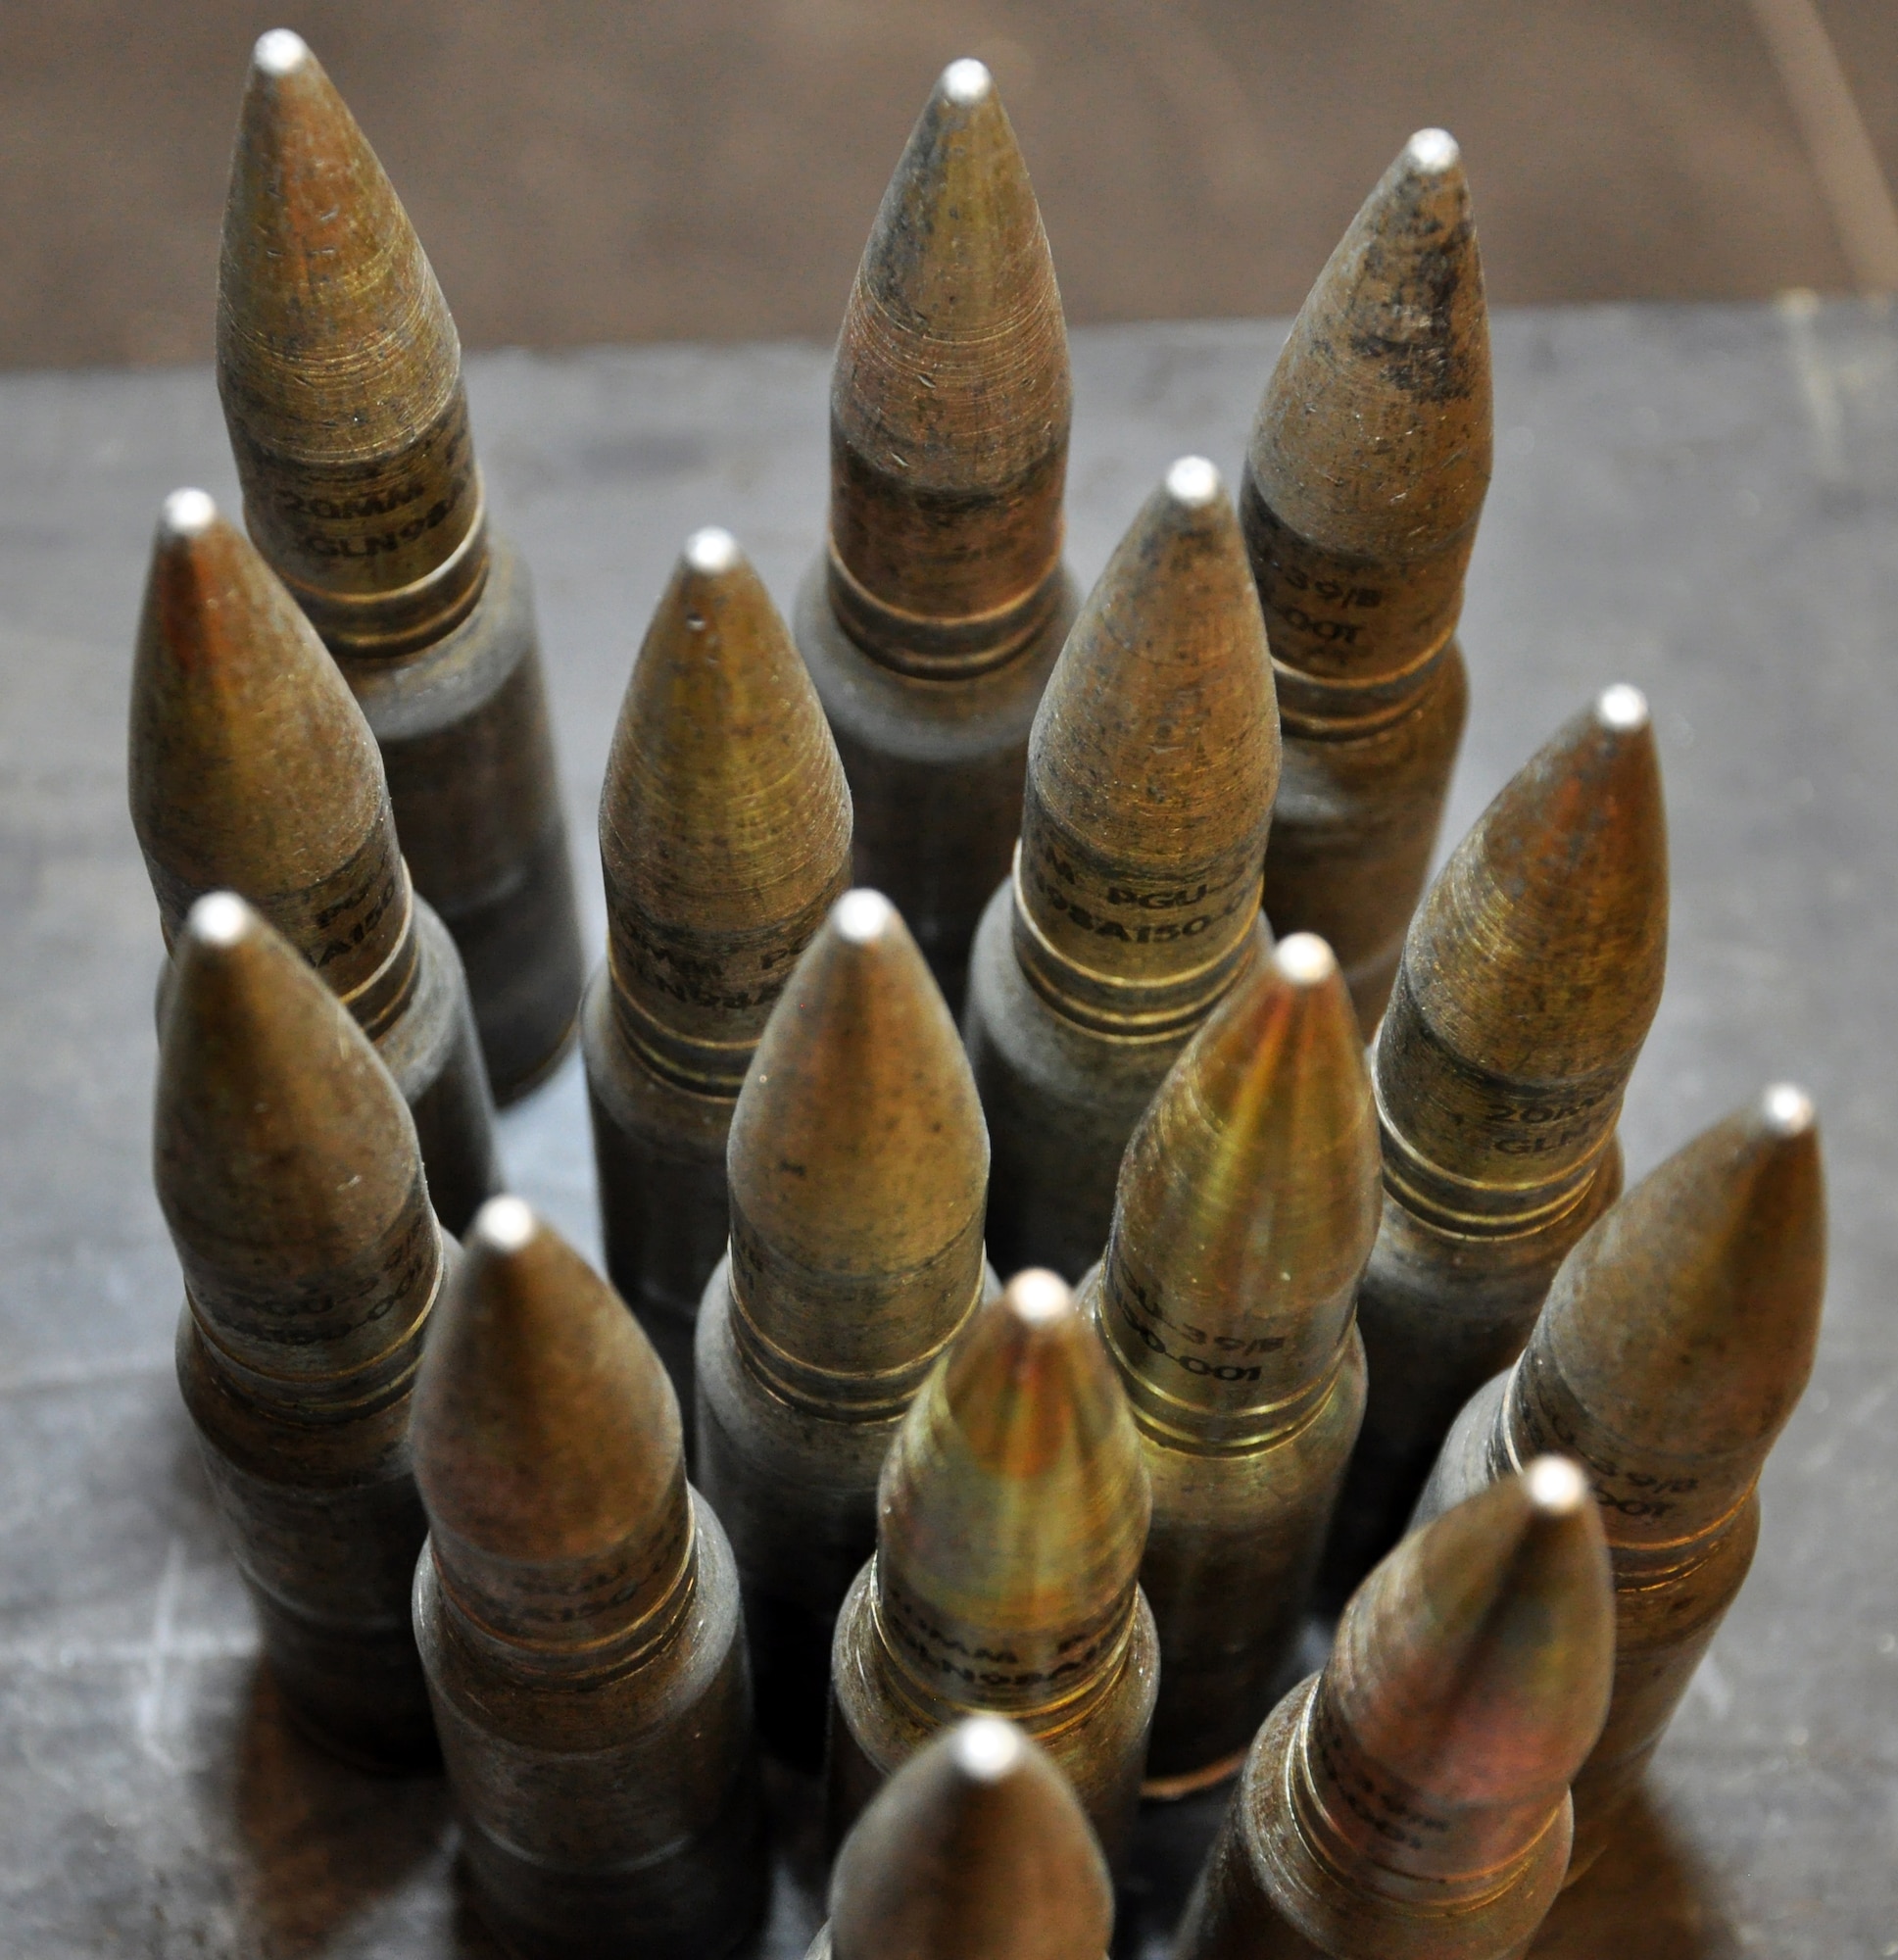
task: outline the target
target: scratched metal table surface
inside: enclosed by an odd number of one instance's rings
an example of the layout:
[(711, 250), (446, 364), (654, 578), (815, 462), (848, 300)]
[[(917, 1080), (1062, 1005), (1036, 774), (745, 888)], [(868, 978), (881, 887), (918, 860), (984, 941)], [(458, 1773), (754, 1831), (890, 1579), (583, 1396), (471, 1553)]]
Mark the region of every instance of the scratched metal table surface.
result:
[[(1626, 1136), (1636, 1173), (1774, 1075), (1793, 1074), (1817, 1091), (1826, 1126), (1835, 1228), (1827, 1321), (1814, 1385), (1769, 1470), (1760, 1561), (1660, 1755), (1651, 1806), (1551, 1925), (1546, 1951), (1630, 1960), (1898, 1956), (1898, 1347), (1888, 1290), (1898, 1266), (1898, 1098), (1890, 1053), (1898, 954), (1898, 317), (1868, 305), (1578, 311), (1498, 319), (1498, 461), (1464, 623), (1475, 704), (1452, 810), (1457, 831), (1554, 724), (1607, 680), (1631, 679), (1653, 698), (1671, 794), (1676, 889), (1669, 991), (1629, 1098)], [(372, 1782), (318, 1758), (288, 1734), (257, 1666), (251, 1613), (219, 1544), (170, 1372), (178, 1279), (146, 1174), (156, 918), (125, 816), (122, 751), (130, 632), (157, 501), (180, 482), (233, 494), (210, 375), (182, 370), (0, 378), (0, 1955), (397, 1956), (490, 1953), (456, 1884), (452, 1813), (439, 1782)], [(593, 810), (614, 710), (646, 616), (685, 533), (713, 519), (735, 529), (784, 602), (820, 535), (827, 355), (772, 345), (485, 358), (470, 379), (494, 510), (534, 564), (578, 858), (601, 938)], [(1168, 460), (1196, 448), (1233, 469), (1281, 327), (1226, 322), (1078, 334), (1071, 515), (1074, 562), (1090, 577)], [(597, 1242), (580, 1079), (573, 1064), (503, 1125), (512, 1179), (586, 1246)], [(1206, 1805), (1154, 1819), (1128, 1946), (1151, 1945), (1208, 1824)], [(774, 1960), (802, 1950), (812, 1902), (783, 1883), (766, 1944)]]

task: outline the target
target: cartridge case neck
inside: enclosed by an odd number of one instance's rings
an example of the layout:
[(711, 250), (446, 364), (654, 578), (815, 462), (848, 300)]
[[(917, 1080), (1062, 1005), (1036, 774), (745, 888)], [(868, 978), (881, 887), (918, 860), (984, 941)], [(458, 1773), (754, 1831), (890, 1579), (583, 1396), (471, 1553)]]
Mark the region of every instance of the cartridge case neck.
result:
[(1310, 1318), (1314, 1325), (1344, 1330), (1326, 1354), (1289, 1356), (1284, 1338), (1249, 1333), (1242, 1310), (1225, 1314), (1218, 1325), (1204, 1325), (1173, 1300), (1148, 1265), (1126, 1244), (1130, 1236), (1117, 1218), (1102, 1261), (1083, 1283), (1081, 1294), (1113, 1359), (1140, 1429), (1165, 1447), (1209, 1453), (1245, 1452), (1284, 1442), (1311, 1422), (1329, 1401), (1349, 1354), (1354, 1324), (1350, 1308), (1356, 1282)]
[(674, 1632), (690, 1606), (698, 1573), (699, 1540), (682, 1462), (649, 1525), (604, 1549), (561, 1559), (530, 1561), (494, 1555), (432, 1519), (431, 1545), (444, 1599), (469, 1642), (486, 1652), (497, 1666), (522, 1673), (585, 1675), (613, 1672), (636, 1665)]
[(222, 1255), (177, 1237), (188, 1310), (207, 1362), (232, 1398), (285, 1420), (322, 1423), (349, 1420), (390, 1405), (408, 1394), (420, 1361), (428, 1321), (442, 1289), (447, 1263), (443, 1237), (418, 1177), (396, 1222), (345, 1264), (320, 1271), (258, 1276), (248, 1248), (224, 1248)]
[(1756, 1441), (1720, 1454), (1678, 1455), (1621, 1435), (1581, 1401), (1540, 1341), (1534, 1338), (1513, 1369), (1496, 1416), (1491, 1461), (1515, 1471), (1540, 1453), (1554, 1451), (1575, 1457), (1586, 1470), (1604, 1526), (1618, 1585), (1649, 1586), (1679, 1580), (1720, 1551), (1752, 1497), (1773, 1439)]
[(1456, 1054), (1435, 1036), (1416, 1002), (1405, 957), (1379, 1032), (1372, 1075), (1382, 1135), (1387, 1189), (1417, 1216), (1449, 1232), (1472, 1237), (1514, 1237), (1550, 1228), (1582, 1203), (1612, 1141), (1633, 1054), (1583, 1076), (1548, 1082), (1507, 1078)]
[(731, 1200), (730, 1322), (736, 1353), (754, 1379), (778, 1400), (822, 1419), (864, 1422), (888, 1421), (900, 1416), (985, 1293), (987, 1276), (979, 1213), (937, 1254), (900, 1273), (862, 1275), (813, 1270), (787, 1256), (753, 1225), (736, 1191)]
[(1369, 1889), (1401, 1904), (1476, 1910), (1524, 1882), (1540, 1855), (1549, 1832), (1563, 1829), (1567, 1808), (1567, 1783), (1534, 1790), (1516, 1803), (1449, 1805), (1395, 1773), (1365, 1749), (1344, 1720), (1328, 1671), (1312, 1684), (1295, 1729), (1286, 1767), (1286, 1794), (1299, 1835), (1317, 1862), (1354, 1888)]
[(1262, 871), (1258, 854), (1249, 848), (1204, 865), (1159, 873), (1109, 866), (1048, 820), (1030, 777), (1022, 836), (1013, 855), (1011, 932), (1017, 959), (1031, 985), (1064, 1019), (1102, 1034), (1127, 1040), (1165, 1039), (1199, 1023), (1258, 955)]
[[(342, 659), (392, 659), (436, 643), (467, 615), (480, 597), (490, 564), (484, 494), (473, 452), (464, 391), (458, 378), (428, 425), (388, 449), (361, 453), (322, 441), (326, 431), (290, 431), (279, 415), (261, 415), (229, 374), (224, 375), (225, 404), (251, 535), (329, 647)], [(276, 428), (275, 440), (259, 430)]]

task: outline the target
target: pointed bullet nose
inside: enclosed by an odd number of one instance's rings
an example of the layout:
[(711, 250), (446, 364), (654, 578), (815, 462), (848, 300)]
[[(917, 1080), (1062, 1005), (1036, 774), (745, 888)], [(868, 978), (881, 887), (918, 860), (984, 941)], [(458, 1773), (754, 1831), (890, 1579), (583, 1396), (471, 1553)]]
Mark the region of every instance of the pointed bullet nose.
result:
[(1564, 727), (1504, 788), (1461, 844), (1427, 896), (1406, 947), (1406, 974), (1412, 995), (1446, 1047), (1491, 1071), (1549, 1079), (1582, 1076), (1633, 1057), (1658, 1005), (1665, 966), (1668, 898), (1666, 820), (1658, 759), (1645, 699), (1633, 688), (1618, 684)]
[(793, 963), (847, 884), (852, 808), (840, 760), (806, 670), (762, 582), (729, 532), (708, 527), (690, 538), (657, 609), (636, 661), (616, 726), (601, 801), (600, 834), (615, 985), (639, 1021), (638, 1036), (656, 1066), (707, 1093), (736, 1095), (754, 1045)]
[[(1602, 1432), (1603, 1477), (1671, 1486), (1692, 1461), (1739, 1457), (1727, 1477), (1702, 1478), (1708, 1502), (1721, 1511), (1753, 1473), (1796, 1404), (1813, 1367), (1825, 1289), (1825, 1197), (1816, 1112), (1805, 1091), (1781, 1083), (1697, 1137), (1630, 1192), (1582, 1241), (1557, 1276), (1525, 1367), (1550, 1366)], [(1697, 1500), (1689, 1494), (1667, 1513), (1673, 1526)]]
[[(1356, 1284), (1372, 1250), (1382, 1209), (1381, 1159), (1370, 1077), (1348, 994), (1331, 948), (1313, 934), (1293, 934), (1236, 985), (1169, 1072), (1129, 1147), (1121, 1171), (1114, 1230), (1105, 1264), (1103, 1326), (1130, 1373), (1172, 1401), (1232, 1412), (1271, 1406), (1332, 1367), (1350, 1320)], [(1169, 1324), (1196, 1328), (1204, 1349), (1171, 1339), (1147, 1317), (1157, 1308)]]
[(957, 1031), (927, 966), (895, 906), (878, 892), (855, 889), (837, 902), (772, 1012), (734, 1113), (728, 1156), (734, 1222), (734, 1283), (745, 1318), (762, 1334), (777, 1356), (832, 1376), (863, 1378), (865, 1389), (901, 1402), (967, 1313), (983, 1281), (982, 1231), (990, 1152), (981, 1107)]
[(176, 939), (174, 976), (165, 1009), (155, 1100), (153, 1177), (201, 1318), (220, 1348), (271, 1377), (327, 1378), (373, 1360), (405, 1337), (427, 1298), (441, 1250), (426, 1197), (413, 1120), (393, 1080), (348, 1012), (290, 945), (237, 895), (219, 891), (193, 905)]
[(1555, 1806), (1599, 1735), (1608, 1705), (1614, 1650), (1614, 1612), (1610, 1566), (1600, 1519), (1580, 1467), (1565, 1458), (1545, 1456), (1455, 1507), (1401, 1544), (1368, 1579), (1348, 1607), (1328, 1680), (1339, 1718), (1367, 1756), (1444, 1811), (1492, 1808), (1500, 1830)]
[(1013, 1725), (994, 1716), (976, 1716), (949, 1728), (899, 1769), (861, 1817), (840, 1853), (831, 1886), (831, 1950), (835, 1960), (876, 1960), (894, 1953), (915, 1960), (1102, 1960), (1112, 1929), (1113, 1893), (1097, 1840), (1070, 1784), (1044, 1749)]
[(505, 1635), (539, 1626), (547, 1639), (586, 1640), (603, 1613), (630, 1623), (670, 1591), (690, 1538), (679, 1416), (673, 1391), (645, 1335), (614, 1292), (558, 1233), (517, 1198), (499, 1198), (484, 1204), (464, 1240), (464, 1257), (446, 1293), (417, 1385), (414, 1424), (414, 1468), (446, 1571), (480, 1601), (476, 1612)]
[(1251, 932), (1281, 753), (1276, 701), (1259, 605), (1232, 503), (1210, 463), (1192, 456), (1175, 464), (1144, 505), (1085, 603), (1050, 678), (1031, 733), (1018, 891), (1037, 932), (1015, 936), (1019, 954), (1058, 998), (1123, 993), (1126, 979), (1165, 986), (1184, 973), (1197, 974), (1189, 1019), (1196, 1017), (1231, 979), (1234, 956)]

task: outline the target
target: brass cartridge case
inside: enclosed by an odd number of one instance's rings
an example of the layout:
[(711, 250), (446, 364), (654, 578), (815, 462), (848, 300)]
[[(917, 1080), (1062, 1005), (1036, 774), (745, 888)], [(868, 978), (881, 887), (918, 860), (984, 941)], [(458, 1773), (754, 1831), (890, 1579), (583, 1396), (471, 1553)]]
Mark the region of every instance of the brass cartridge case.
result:
[(1575, 1781), (1576, 1838), (1571, 1883), (1598, 1858), (1749, 1568), (1760, 1525), (1758, 1479), (1768, 1453), (1802, 1393), (1813, 1363), (1825, 1288), (1825, 1200), (1817, 1123), (1806, 1094), (1783, 1083), (1696, 1138), (1612, 1206), (1564, 1260), (1522, 1358), (1473, 1396), (1447, 1438), (1416, 1515), (1423, 1523), (1549, 1447), (1573, 1453), (1587, 1471), (1602, 1517), (1614, 1574), (1617, 1637), (1613, 1695), (1603, 1735)]
[(1623, 1094), (1661, 996), (1668, 908), (1665, 810), (1647, 704), (1635, 689), (1617, 684), (1569, 723), (1503, 788), (1437, 876), (1408, 932), (1399, 975), (1377, 1041), (1372, 1068), (1382, 1130), (1386, 1199), (1380, 1232), (1357, 1300), (1370, 1376), (1366, 1418), (1342, 1496), (1320, 1587), (1337, 1599), (1401, 1532), (1444, 1436), (1468, 1396), (1521, 1352), (1557, 1266), (1620, 1191), (1623, 1164), (1615, 1134)]
[(1029, 728), (1080, 597), (1063, 560), (1063, 494), (1072, 404), (1065, 324), (1042, 220), (1013, 132), (988, 70), (962, 59), (939, 78), (887, 190), (863, 255), (838, 343), (831, 397), (831, 486), (827, 545), (801, 589), (795, 632), (832, 726), (855, 801), (854, 882), (887, 892), (903, 914), (953, 1008), (960, 1008), (972, 932), (1017, 837)]
[(1404, 1542), (1370, 1577), (1349, 1604), (1328, 1666), (1281, 1701), (1260, 1732), (1185, 1915), (1174, 1951), (1178, 1960), (1521, 1960), (1561, 1886), (1571, 1842), (1570, 1780), (1601, 1729), (1614, 1648), (1609, 1569), (1598, 1517), (1580, 1468), (1563, 1458), (1542, 1457)]
[(658, 1960), (716, 1960), (749, 1936), (764, 1910), (766, 1871), (748, 1671), (735, 1568), (718, 1521), (687, 1484), (677, 1401), (651, 1346), (610, 1287), (518, 1199), (501, 1198), (482, 1207), (440, 1313), (416, 1390), (413, 1447), (431, 1533), (414, 1577), (414, 1616), (477, 1902), (510, 1951), (526, 1956), (617, 1956), (634, 1950)]
[(133, 659), (128, 763), (130, 811), (170, 949), (197, 898), (225, 887), (241, 894), (310, 961), (368, 1036), (413, 1111), (433, 1204), (444, 1224), (458, 1232), (497, 1186), (490, 1095), (459, 956), (439, 919), (414, 892), (399, 847), (381, 764), (365, 719), (307, 622), (252, 546), (220, 517), (205, 493), (184, 489), (167, 499), (158, 529)]
[(944, 1732), (898, 1770), (868, 1807), (840, 1851), (830, 1886), (831, 1917), (808, 1950), (806, 1960), (1103, 1960), (1114, 1924), (1113, 1892), (1099, 1845), (1069, 1783), (1044, 1749), (1015, 1726), (996, 1716), (974, 1716)]
[(468, 421), (458, 335), (429, 264), (383, 169), (315, 57), (295, 34), (277, 29), (258, 41), (239, 121), (222, 236), (217, 340), (219, 384), (253, 538), (334, 654), (380, 745), (398, 821), (417, 886), (450, 929), (465, 965), (483, 1051), (497, 1095), (510, 1102), (551, 1070), (571, 1040), (583, 975), (576, 907), (527, 571), (515, 550), (490, 530)]
[(1353, 1316), (1354, 1293), (1377, 1232), (1382, 1193), (1377, 1124), (1362, 1044), (1336, 958), (1319, 939), (1293, 934), (1233, 988), (1170, 1072), (1128, 1146), (1106, 1255), (1080, 1289), (1127, 1392), (1150, 1480), (1154, 1510), (1141, 1576), (1158, 1630), (1163, 1668), (1147, 1763), (1147, 1795), (1179, 1796), (1232, 1775), (1284, 1687), (1327, 1529), (1364, 1409), (1365, 1368)]
[(725, 1249), (728, 1232), (725, 1151), (733, 1110), (756, 1043), (794, 963), (849, 882), (851, 795), (809, 679), (763, 585), (727, 531), (706, 528), (690, 538), (641, 646), (616, 726), (601, 801), (600, 843), (608, 916), (608, 956), (590, 986), (583, 1015), (583, 1042), (608, 1271), (664, 1360), (688, 1418), (693, 1408), (693, 1328), (702, 1296)]
[(852, 1582), (875, 1548), (877, 1479), (899, 1422), (934, 1363), (982, 1298), (999, 1291), (981, 1245), (989, 1152), (980, 1106), (951, 1016), (895, 907), (879, 893), (857, 890), (839, 901), (774, 1007), (736, 1108), (728, 1150), (731, 1248), (706, 1289), (697, 1328), (696, 1481), (729, 1533), (744, 1593), (761, 1736), (772, 1752), (813, 1774), (821, 1768), (834, 1622)]
[(1005, 1715), (1044, 1744), (1071, 1781), (1112, 1862), (1123, 1853), (1136, 1811), (1158, 1673), (1153, 1618), (1137, 1582), (1151, 1501), (1137, 1437), (1114, 1369), (1065, 1285), (1049, 1272), (1030, 1269), (975, 1313), (908, 1408), (885, 1463), (879, 1491), (877, 1551), (852, 1585), (839, 1618), (833, 1655), (828, 1772), (832, 1837), (842, 1837), (885, 1779), (941, 1729), (976, 1711)]
[(1217, 471), (1203, 458), (1176, 462), (1126, 534), (1079, 615), (1034, 721), (1022, 827), (1011, 877), (993, 895), (977, 935), (964, 1030), (994, 1147), (989, 1241), (1002, 1272), (1034, 1262), (1079, 1279), (1106, 1243), (1121, 1153), (1149, 1100), (1194, 1031), (1266, 944), (1259, 908), (1260, 869), (1280, 760), (1269, 654), (1236, 515)]
[(1417, 132), (1359, 211), (1301, 310), (1268, 385), (1250, 442), (1240, 504), (1271, 646), (1285, 739), (1284, 766), (1265, 863), (1265, 907), (1275, 932), (1313, 931), (1331, 943), (1342, 965), (1367, 1038), (1375, 1031), (1393, 981), (1406, 928), (1423, 887), (1464, 724), (1468, 679), (1454, 634), (1491, 461), (1490, 357), (1482, 269), (1459, 148), (1443, 130)]
[(240, 898), (219, 892), (193, 905), (175, 940), (175, 978), (165, 1009), (155, 1102), (153, 1177), (186, 1281), (176, 1350), (179, 1379), (225, 1536), (258, 1611), (266, 1656), (291, 1717), (324, 1747), (368, 1766), (400, 1769), (435, 1759), (435, 1737), (409, 1619), (410, 1582), (426, 1528), (409, 1463), (410, 1402), (422, 1344), (451, 1251), (430, 1207), (412, 1115), (365, 1036), (294, 949)]

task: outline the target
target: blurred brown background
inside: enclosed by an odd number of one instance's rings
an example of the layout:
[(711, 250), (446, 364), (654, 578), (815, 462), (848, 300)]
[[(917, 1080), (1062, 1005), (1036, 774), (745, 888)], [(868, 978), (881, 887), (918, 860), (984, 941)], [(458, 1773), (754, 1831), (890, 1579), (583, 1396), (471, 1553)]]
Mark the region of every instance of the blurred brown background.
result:
[(1462, 139), (1472, 171), (1493, 299), (1503, 303), (1761, 296), (1793, 284), (1839, 291), (1898, 286), (1898, 0), (189, 0), (177, 7), (115, 0), (17, 0), (0, 10), (0, 364), (152, 363), (208, 357), (216, 246), (229, 138), (251, 39), (268, 25), (296, 25), (329, 68), (409, 203), (469, 345), (831, 334), (882, 186), (934, 75), (950, 57), (974, 52), (996, 70), (1041, 194), (1070, 316), (1074, 321), (1292, 311), (1361, 197), (1413, 126), (1441, 122)]

